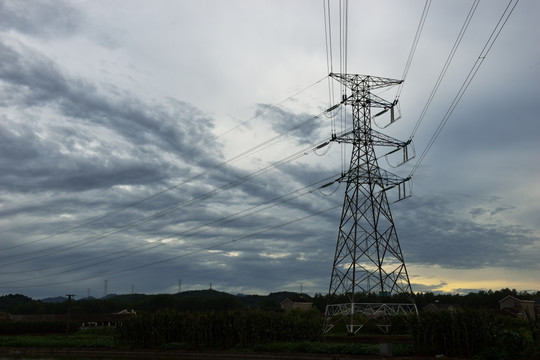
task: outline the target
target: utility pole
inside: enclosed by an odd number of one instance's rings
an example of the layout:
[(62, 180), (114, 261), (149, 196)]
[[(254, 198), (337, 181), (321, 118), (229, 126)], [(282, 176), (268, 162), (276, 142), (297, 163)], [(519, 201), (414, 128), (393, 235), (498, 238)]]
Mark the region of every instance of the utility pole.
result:
[(108, 280), (104, 280), (104, 293), (103, 297), (106, 297), (108, 293)]
[[(391, 154), (403, 148), (404, 162), (408, 160), (406, 148), (409, 142), (402, 142), (372, 129), (371, 108), (383, 108), (376, 116), (390, 110), (393, 116), (395, 103), (389, 102), (373, 94), (372, 90), (401, 84), (400, 80), (353, 74), (337, 74), (333, 73), (329, 75), (341, 83), (351, 94), (343, 94), (342, 103), (352, 108), (352, 130), (334, 137), (333, 141), (352, 144), (352, 152), (349, 169), (342, 175), (342, 181), (346, 181), (346, 188), (336, 246), (329, 289), (329, 301), (325, 313), (325, 332), (329, 331), (336, 323), (341, 321), (345, 323), (349, 335), (355, 334), (367, 321), (362, 319), (417, 312), (412, 296), (412, 290), (393, 220), (387, 195), (387, 190), (398, 188), (400, 200), (406, 197), (405, 184), (409, 179), (404, 179), (379, 167), (375, 147), (380, 146), (393, 147)], [(357, 297), (371, 295), (378, 296), (381, 302), (375, 303), (358, 303)], [(405, 293), (408, 300), (403, 303), (393, 303), (388, 300)], [(383, 331), (388, 330), (389, 325), (379, 325)]]
[(70, 336), (69, 335), (69, 325), (70, 321), (71, 303), (71, 299), (77, 295), (74, 294), (66, 294), (66, 295), (68, 298), (68, 306), (67, 313), (66, 332), (66, 337)]

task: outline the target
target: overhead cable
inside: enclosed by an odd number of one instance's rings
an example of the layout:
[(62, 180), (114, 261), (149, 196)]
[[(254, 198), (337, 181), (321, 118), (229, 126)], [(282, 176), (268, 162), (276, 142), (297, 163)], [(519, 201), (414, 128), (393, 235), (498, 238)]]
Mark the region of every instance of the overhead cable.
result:
[(511, 0), (508, 4), (476, 60), (453, 100), (428, 143), (428, 144), (411, 171), (409, 178), (414, 174), (429, 151), (458, 104), (481, 66), (508, 20), (520, 0)]
[[(207, 199), (223, 191), (238, 185), (248, 180), (266, 173), (274, 169), (284, 165), (317, 150), (329, 144), (329, 140), (319, 145), (307, 147), (285, 158), (275, 162), (255, 172), (250, 173), (240, 178), (198, 196), (190, 200), (159, 211), (153, 214), (105, 232), (98, 234), (65, 244), (61, 244), (41, 250), (38, 250), (17, 255), (4, 256), (3, 258), (8, 258), (12, 261), (1, 265), (6, 266), (32, 261), (64, 252), (102, 240), (113, 235), (141, 225), (150, 221), (164, 216), (170, 213)], [(295, 131), (309, 124), (326, 112), (330, 111), (336, 108), (338, 104), (313, 117), (310, 118), (296, 125), (279, 135), (274, 137), (235, 157), (229, 159), (228, 163), (242, 158), (253, 153), (264, 145), (270, 144), (276, 140), (282, 139), (284, 135), (289, 135)], [(27, 255), (46, 252), (46, 253), (17, 260), (13, 258), (23, 255)], [(185, 182), (190, 181), (201, 176), (203, 174), (198, 174)]]
[(398, 100), (399, 98), (411, 65), (421, 35), (429, 10), (431, 4), (431, 0), (426, 0), (423, 11), (421, 16), (411, 48), (409, 54), (401, 80), (404, 80), (398, 87), (397, 93), (395, 99)]
[(457, 50), (458, 49), (475, 12), (478, 6), (480, 0), (475, 0), (472, 5), (456, 39), (453, 46), (439, 75), (424, 107), (419, 118), (416, 123), (410, 136), (410, 140), (414, 137), (428, 110), (449, 67)]
[[(273, 199), (226, 216), (219, 219), (195, 226), (177, 233), (170, 235), (139, 245), (94, 257), (76, 261), (71, 263), (61, 264), (44, 268), (35, 268), (30, 270), (14, 271), (2, 271), (0, 274), (8, 275), (34, 272), (41, 272), (54, 269), (63, 268), (64, 270), (53, 273), (45, 274), (27, 279), (16, 279), (0, 282), (0, 284), (4, 284), (16, 282), (23, 282), (35, 280), (63, 274), (67, 271), (78, 271), (93, 266), (99, 265), (131, 256), (166, 245), (164, 241), (180, 237), (185, 238), (200, 234), (218, 226), (224, 225), (252, 215), (260, 213), (271, 208), (294, 200), (311, 193), (315, 190), (326, 187), (337, 181), (334, 175), (318, 181)], [(313, 185), (324, 183), (313, 189)], [(327, 183), (329, 179), (335, 180)], [(137, 251), (130, 251), (137, 249)]]
[[(73, 241), (68, 244), (62, 244), (42, 250), (35, 251), (35, 253), (50, 251), (47, 253), (19, 260), (14, 260), (10, 262), (1, 264), (4, 266), (8, 266), (26, 262), (32, 261), (60, 253), (101, 240), (110, 236), (140, 225), (164, 216), (170, 213), (205, 200), (225, 190), (229, 189), (255, 177), (268, 173), (272, 170), (280, 167), (319, 149), (319, 145), (307, 147), (285, 158), (275, 162), (263, 168), (221, 186), (198, 196), (188, 201), (165, 209), (157, 212), (150, 216), (139, 219), (132, 222), (97, 235), (91, 236), (78, 241)], [(13, 254), (10, 258), (15, 258)], [(25, 253), (24, 256), (30, 253)], [(49, 252), (55, 249), (57, 250)]]
[[(341, 207), (341, 204), (291, 220), (287, 222), (270, 227), (264, 229), (250, 234), (226, 241), (214, 244), (213, 245), (179, 255), (173, 256), (143, 264), (123, 269), (75, 279), (71, 280), (48, 283), (44, 283), (36, 285), (21, 285), (9, 286), (11, 288), (15, 287), (18, 288), (27, 288), (48, 287), (66, 284), (110, 276), (132, 271), (167, 262), (206, 251), (217, 249), (236, 242), (244, 240), (290, 225), (327, 212), (335, 209)], [(6, 286), (0, 286), (0, 287), (5, 288)]]
[[(0, 250), (5, 251), (14, 249), (39, 242), (61, 235), (66, 234), (102, 220), (110, 217), (121, 212), (135, 207), (150, 200), (158, 197), (187, 183), (205, 175), (245, 156), (250, 153), (267, 145), (285, 134), (289, 134), (305, 125), (309, 122), (319, 117), (315, 117), (296, 125), (282, 133), (235, 156), (218, 164), (215, 166), (186, 180), (182, 181), (144, 198), (122, 207), (99, 216), (93, 218), (73, 226), (46, 236), (33, 240), (6, 247)], [(215, 141), (219, 138), (241, 126), (245, 125), (249, 122), (261, 116), (269, 111), (278, 107), (282, 104), (326, 79), (329, 76), (326, 76), (321, 79), (281, 101), (266, 108), (261, 112), (247, 120), (218, 135), (189, 151), (182, 154), (182, 156), (188, 155), (202, 148)]]

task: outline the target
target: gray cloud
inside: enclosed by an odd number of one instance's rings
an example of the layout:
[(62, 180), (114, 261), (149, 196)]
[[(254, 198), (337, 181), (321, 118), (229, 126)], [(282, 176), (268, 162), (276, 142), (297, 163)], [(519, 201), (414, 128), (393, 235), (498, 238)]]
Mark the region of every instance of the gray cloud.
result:
[[(296, 114), (278, 107), (274, 108), (269, 104), (258, 104), (257, 106), (256, 115), (265, 114), (264, 120), (267, 121), (278, 134), (285, 133), (295, 139), (298, 144), (303, 145), (310, 144), (312, 145), (317, 143), (317, 141), (321, 139), (321, 131), (326, 133), (327, 129), (324, 123), (313, 114), (306, 113)], [(329, 136), (325, 134), (327, 138)]]
[(12, 1), (2, 0), (0, 3), (0, 31), (14, 30), (21, 33), (42, 38), (46, 38), (62, 36), (69, 36), (76, 32), (84, 18), (78, 9), (70, 3), (61, 0), (57, 1), (46, 0), (26, 1)]
[[(3, 94), (18, 94), (16, 99), (10, 99), (10, 109), (18, 109), (33, 119), (33, 126), (19, 123), (17, 118), (4, 117), (3, 148), (5, 165), (8, 170), (4, 175), (10, 177), (16, 176), (20, 178), (14, 185), (18, 187), (41, 184), (46, 187), (79, 190), (122, 183), (133, 184), (141, 181), (141, 179), (158, 181), (170, 177), (171, 164), (161, 164), (157, 168), (154, 161), (167, 153), (174, 154), (182, 163), (212, 164), (219, 151), (211, 144), (200, 146), (212, 127), (212, 120), (188, 104), (173, 100), (162, 103), (147, 104), (125, 92), (121, 92), (120, 96), (104, 93), (88, 81), (64, 75), (52, 61), (27, 48), (20, 51), (2, 42), (0, 78), (3, 82), (1, 89)], [(56, 120), (46, 119), (41, 112), (45, 110), (58, 113)], [(52, 172), (62, 172), (64, 176), (47, 177)], [(20, 157), (24, 157), (25, 165), (21, 167)], [(190, 153), (198, 145), (198, 151)], [(19, 181), (26, 178), (28, 183)], [(190, 155), (182, 157), (186, 152)]]

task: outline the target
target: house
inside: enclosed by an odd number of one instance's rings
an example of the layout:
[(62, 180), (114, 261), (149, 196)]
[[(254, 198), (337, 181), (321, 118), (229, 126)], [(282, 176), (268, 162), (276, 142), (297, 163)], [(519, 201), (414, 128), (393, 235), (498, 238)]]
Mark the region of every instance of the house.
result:
[(294, 309), (307, 310), (311, 309), (313, 303), (307, 301), (302, 298), (300, 298), (292, 300), (288, 298), (287, 298), (281, 302), (280, 305), (282, 309), (286, 312), (288, 312)]
[(525, 320), (529, 318), (535, 318), (535, 305), (534, 301), (530, 300), (522, 300), (510, 295), (499, 301), (500, 310), (508, 314)]
[(111, 314), (122, 315), (136, 315), (135, 309), (134, 311), (133, 309), (130, 311), (126, 309), (123, 310), (119, 312), (113, 313)]

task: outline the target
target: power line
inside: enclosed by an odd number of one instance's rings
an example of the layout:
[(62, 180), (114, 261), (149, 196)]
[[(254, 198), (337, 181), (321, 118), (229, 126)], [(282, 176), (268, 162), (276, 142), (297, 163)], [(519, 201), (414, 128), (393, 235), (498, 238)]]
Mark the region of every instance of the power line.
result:
[[(76, 268), (52, 274), (48, 274), (37, 277), (32, 277), (30, 280), (49, 277), (55, 275), (59, 275), (66, 271), (74, 271), (127, 257), (162, 246), (165, 240), (182, 236), (186, 237), (200, 234), (219, 225), (221, 226), (238, 220), (261, 212), (311, 193), (315, 190), (327, 187), (335, 181), (328, 183), (329, 180), (338, 176), (334, 175), (318, 181), (306, 186), (262, 203), (215, 220), (189, 228), (181, 232), (166, 236), (153, 241), (125, 249), (123, 249), (107, 254), (70, 263), (57, 265), (52, 267), (18, 271), (0, 272), (0, 274), (16, 274), (32, 272), (50, 270), (58, 268), (64, 268), (74, 265), (80, 265)], [(121, 255), (105, 260), (81, 266), (82, 263), (103, 259), (117, 254)], [(151, 247), (127, 254), (125, 252), (143, 247), (151, 246)], [(312, 190), (303, 191), (323, 182), (325, 183)], [(0, 283), (1, 284), (29, 280), (22, 280), (18, 279)]]
[[(8, 266), (35, 260), (63, 252), (101, 240), (112, 235), (163, 216), (171, 212), (185, 207), (206, 199), (220, 192), (238, 185), (254, 177), (259, 176), (284, 165), (310, 153), (319, 148), (319, 145), (305, 148), (283, 159), (269, 165), (255, 172), (250, 173), (232, 182), (222, 185), (222, 186), (207, 192), (187, 202), (160, 211), (148, 217), (143, 218), (110, 231), (94, 236), (80, 240), (78, 245), (72, 242), (66, 246), (62, 244), (52, 248), (64, 248), (55, 252), (37, 256), (4, 264), (2, 266)], [(51, 249), (50, 248), (35, 252), (47, 251)], [(93, 238), (96, 239), (86, 242), (83, 241)]]
[[(80, 240), (76, 242), (72, 242), (68, 245), (62, 244), (43, 250), (34, 251), (33, 253), (39, 253), (45, 251), (49, 251), (55, 248), (60, 250), (8, 263), (2, 266), (7, 266), (35, 260), (53, 255), (96, 242), (112, 235), (140, 225), (147, 222), (163, 216), (173, 211), (177, 210), (204, 200), (220, 192), (235, 186), (257, 176), (261, 175), (295, 160), (300, 157), (307, 155), (329, 144), (330, 140), (318, 145), (305, 148), (291, 155), (255, 172), (250, 173), (232, 182), (227, 183), (218, 188), (212, 190), (186, 202), (160, 211), (152, 215), (135, 221), (118, 228)], [(271, 140), (283, 137), (285, 133), (289, 135), (294, 131), (303, 127), (321, 116), (322, 113), (297, 125)], [(10, 258), (14, 258), (13, 254)], [(23, 254), (28, 256), (28, 253)]]
[(409, 176), (410, 177), (414, 174), (429, 151), (458, 104), (467, 89), (474, 78), (480, 67), (487, 56), (515, 8), (520, 0), (511, 0), (508, 4), (476, 60), (453, 100), (434, 133), (430, 139), (426, 148), (421, 155), (412, 170)]
[(479, 3), (479, 0), (475, 0), (472, 5), (463, 24), (457, 37), (441, 71), (432, 90), (417, 122), (411, 134), (410, 139), (414, 138), (414, 137), (428, 110), (449, 67), (457, 50), (459, 47)]
[[(327, 66), (327, 74), (333, 73), (333, 57), (332, 42), (331, 21), (330, 0), (323, 0), (323, 13), (324, 17), (325, 39), (326, 60)], [(328, 106), (332, 106), (334, 102), (335, 95), (334, 88), (334, 83), (330, 77), (327, 77), (328, 85), (328, 95), (329, 99)], [(335, 116), (331, 116), (331, 133), (334, 134), (336, 133), (336, 127)]]
[(342, 14), (343, 20), (341, 28), (342, 38), (342, 68), (341, 73), (347, 73), (347, 68), (348, 62), (347, 64), (348, 54), (348, 4), (349, 4), (348, 0), (343, 0), (344, 4), (342, 4), (342, 0), (340, 0), (340, 6)]
[(414, 57), (415, 52), (417, 48), (418, 44), (429, 10), (431, 4), (431, 0), (426, 0), (424, 7), (413, 41), (405, 67), (403, 74), (401, 78), (403, 81), (398, 87), (395, 99), (397, 101), (399, 98), (411, 65)]
[(292, 220), (281, 224), (270, 227), (264, 229), (250, 234), (226, 241), (214, 244), (210, 246), (206, 247), (186, 253), (170, 257), (144, 264), (124, 269), (76, 279), (72, 280), (55, 282), (51, 283), (35, 285), (17, 285), (16, 288), (26, 288), (47, 287), (66, 284), (108, 276), (115, 275), (126, 272), (137, 270), (151, 266), (167, 262), (199, 253), (210, 250), (214, 250), (239, 241), (244, 240), (290, 225), (327, 212), (335, 209), (341, 207), (341, 204), (298, 218)]
[[(329, 141), (312, 148), (312, 151), (314, 151), (323, 147), (329, 144)], [(169, 238), (176, 236), (177, 236), (186, 232), (193, 230), (193, 229), (180, 233), (157, 240), (158, 241), (162, 241)], [(134, 253), (130, 254), (125, 254), (116, 258), (116, 259), (128, 256), (134, 255)], [(92, 265), (97, 265), (97, 264), (113, 260), (111, 259), (108, 260), (99, 262), (100, 263), (89, 264)], [(323, 188), (326, 187), (332, 183), (328, 183), (319, 187), (319, 188)], [(39, 278), (51, 276), (56, 274), (47, 274), (49, 275), (40, 276)], [(147, 251), (149, 249), (143, 249), (143, 250), (136, 252), (138, 253), (143, 251)], [(287, 196), (288, 195), (285, 195), (278, 198), (276, 199), (280, 199)], [(293, 200), (291, 199), (285, 199), (283, 202)], [(7, 283), (13, 282), (16, 281), (21, 281), (19, 280), (15, 280), (13, 281), (8, 281)], [(32, 259), (26, 259), (25, 261), (36, 259), (34, 258)], [(112, 255), (110, 254), (108, 254), (102, 257), (108, 256)], [(302, 194), (295, 196), (295, 198), (301, 195), (304, 195)], [(259, 212), (265, 209), (260, 209), (262, 210), (256, 211)], [(235, 215), (237, 214), (232, 214), (234, 215), (228, 216), (230, 217)], [(325, 179), (321, 181), (325, 181), (328, 179)], [(245, 210), (241, 212), (244, 212), (248, 210)], [(46, 254), (48, 256), (52, 254)], [(35, 269), (31, 271), (37, 271)], [(59, 273), (55, 275), (59, 275), (61, 273)], [(252, 174), (251, 174), (247, 176), (254, 175)], [(274, 204), (273, 206), (277, 205), (278, 204)], [(7, 265), (12, 265), (10, 264), (4, 264)], [(18, 273), (16, 272), (10, 272), (13, 273)], [(270, 207), (269, 205), (267, 208)], [(313, 185), (317, 183), (312, 184)], [(221, 220), (216, 221), (217, 222)], [(257, 207), (252, 207), (255, 208)], [(250, 215), (252, 214), (247, 214)], [(109, 235), (111, 234), (106, 234)], [(141, 246), (136, 246), (139, 247)], [(89, 266), (84, 266), (87, 267)]]
[[(29, 261), (66, 251), (70, 249), (78, 247), (97, 241), (124, 230), (163, 216), (173, 211), (201, 201), (210, 197), (224, 190), (237, 185), (249, 179), (260, 175), (294, 160), (320, 148), (320, 145), (305, 148), (286, 158), (275, 162), (260, 170), (250, 173), (245, 176), (199, 196), (185, 203), (180, 204), (158, 212), (150, 216), (140, 219), (116, 229), (112, 230), (80, 240), (79, 243), (97, 237), (97, 239), (81, 244), (74, 244), (72, 241), (69, 245), (62, 244), (49, 248), (32, 252), (37, 253), (57, 248), (65, 248), (63, 250), (22, 260), (12, 262), (4, 265), (5, 266)], [(256, 152), (278, 140), (281, 141), (285, 136), (289, 136), (296, 131), (310, 125), (313, 121), (321, 117), (325, 111), (304, 121), (273, 137), (264, 142), (257, 145), (246, 151), (239, 154), (211, 169), (196, 175), (181, 184), (185, 184), (207, 174), (210, 170), (214, 170)], [(12, 255), (7, 257), (12, 258), (19, 255)], [(22, 255), (32, 254), (27, 252)]]
[[(117, 214), (128, 209), (133, 208), (141, 204), (164, 194), (181, 186), (205, 175), (210, 172), (221, 168), (230, 163), (243, 158), (256, 151), (268, 145), (285, 135), (289, 135), (293, 132), (305, 126), (310, 122), (320, 117), (321, 113), (263, 142), (229, 159), (224, 161), (209, 169), (192, 177), (135, 202), (102, 215), (88, 220), (71, 227), (43, 237), (30, 241), (0, 249), (4, 251), (10, 250), (39, 242), (64, 234), (66, 234)], [(291, 99), (301, 93), (309, 89), (327, 78), (326, 76), (305, 88), (290, 96), (278, 103), (270, 106), (254, 116), (238, 125), (213, 138), (196, 148), (182, 155), (188, 155), (193, 152), (214, 141), (235, 129), (245, 125), (249, 122), (278, 107), (285, 102)]]
[(332, 49), (332, 41), (331, 24), (331, 20), (330, 5), (329, 0), (323, 0), (323, 7), (325, 31), (325, 46), (326, 50), (327, 70), (327, 74), (333, 73)]

